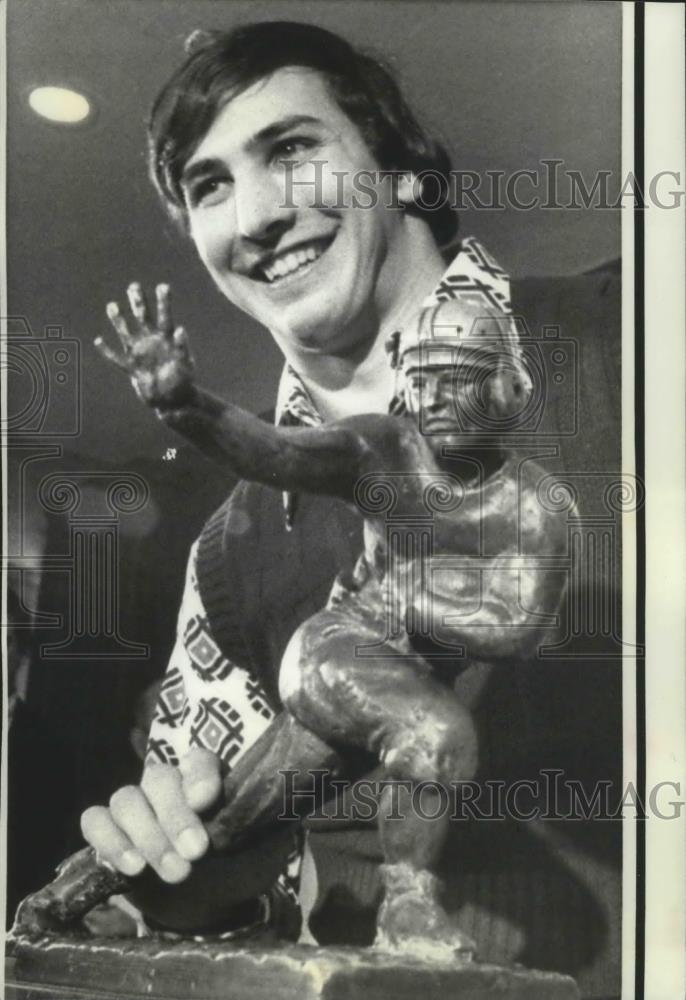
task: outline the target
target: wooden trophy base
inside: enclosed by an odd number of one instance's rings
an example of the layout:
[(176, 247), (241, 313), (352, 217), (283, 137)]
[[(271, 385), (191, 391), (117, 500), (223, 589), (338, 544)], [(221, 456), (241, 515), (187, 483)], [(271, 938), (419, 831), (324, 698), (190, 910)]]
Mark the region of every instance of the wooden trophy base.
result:
[(521, 967), (506, 968), (472, 962), (445, 964), (361, 948), (325, 948), (307, 946), (255, 947), (184, 942), (169, 944), (151, 939), (126, 941), (100, 938), (82, 939), (48, 936), (12, 939), (6, 973), (6, 1000), (118, 1000), (140, 998), (151, 1000), (352, 1000), (361, 996), (366, 1000), (542, 1000), (580, 1000), (575, 981), (564, 975), (527, 970)]

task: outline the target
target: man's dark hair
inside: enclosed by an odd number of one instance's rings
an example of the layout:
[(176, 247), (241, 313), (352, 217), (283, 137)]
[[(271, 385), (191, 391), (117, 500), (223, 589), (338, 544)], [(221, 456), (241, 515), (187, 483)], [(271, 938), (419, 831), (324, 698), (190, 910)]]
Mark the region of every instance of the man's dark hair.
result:
[(244, 25), (227, 32), (198, 33), (199, 42), (160, 93), (152, 109), (149, 124), (149, 151), (151, 175), (158, 190), (172, 213), (185, 219), (185, 205), (180, 182), (183, 169), (211, 125), (221, 107), (230, 99), (277, 70), (289, 66), (302, 66), (322, 73), (338, 105), (359, 130), (382, 170), (427, 173), (422, 185), (421, 203), (411, 209), (426, 219), (440, 247), (453, 242), (457, 232), (457, 214), (441, 191), (447, 189), (451, 161), (443, 147), (425, 133), (409, 108), (389, 71), (376, 59), (355, 50), (345, 39), (314, 25), (284, 21)]

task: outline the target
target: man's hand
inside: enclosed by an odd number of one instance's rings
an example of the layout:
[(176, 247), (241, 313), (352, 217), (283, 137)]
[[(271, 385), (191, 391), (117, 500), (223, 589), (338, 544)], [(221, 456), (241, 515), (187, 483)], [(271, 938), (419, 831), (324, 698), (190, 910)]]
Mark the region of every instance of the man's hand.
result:
[(127, 290), (133, 321), (133, 333), (115, 301), (107, 304), (107, 315), (118, 336), (122, 349), (120, 355), (111, 349), (100, 337), (95, 340), (95, 346), (105, 358), (128, 374), (140, 399), (148, 405), (160, 411), (180, 408), (192, 401), (194, 393), (193, 377), (194, 369), (188, 346), (185, 330), (181, 327), (174, 328), (170, 305), (170, 287), (164, 283), (156, 286), (156, 321), (152, 321), (140, 283), (132, 283)]
[(84, 837), (96, 850), (99, 857), (127, 876), (137, 876), (149, 864), (163, 881), (172, 884), (184, 881), (191, 873), (191, 863), (205, 854), (209, 845), (208, 836), (198, 814), (203, 812), (217, 800), (221, 790), (219, 758), (207, 750), (193, 748), (181, 759), (179, 767), (163, 764), (152, 764), (145, 769), (140, 785), (123, 787), (113, 794), (108, 807), (97, 806), (87, 809), (81, 816), (81, 827)]

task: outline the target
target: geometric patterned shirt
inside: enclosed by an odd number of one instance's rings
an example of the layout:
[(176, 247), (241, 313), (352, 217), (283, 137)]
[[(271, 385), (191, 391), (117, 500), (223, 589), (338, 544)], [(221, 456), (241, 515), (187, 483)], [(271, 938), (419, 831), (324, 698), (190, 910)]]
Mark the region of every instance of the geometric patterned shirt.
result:
[(215, 641), (201, 601), (196, 575), (197, 540), (191, 550), (178, 624), (177, 639), (159, 695), (148, 742), (146, 761), (154, 760), (177, 765), (180, 757), (194, 746), (206, 748), (218, 755), (227, 766), (232, 766), (242, 754), (265, 730), (274, 716), (259, 685), (246, 670), (235, 665), (224, 657)]

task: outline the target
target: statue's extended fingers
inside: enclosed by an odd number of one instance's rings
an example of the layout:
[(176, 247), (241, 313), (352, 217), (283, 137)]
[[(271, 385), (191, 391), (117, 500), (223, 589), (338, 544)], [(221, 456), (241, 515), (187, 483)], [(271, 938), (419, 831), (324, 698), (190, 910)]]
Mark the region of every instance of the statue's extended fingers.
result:
[(157, 329), (166, 334), (171, 335), (173, 331), (173, 324), (171, 312), (171, 293), (170, 286), (164, 282), (156, 286)]
[(187, 335), (185, 329), (182, 327), (177, 327), (173, 334), (173, 343), (179, 357), (190, 362), (191, 360), (190, 350)]
[(129, 352), (133, 339), (128, 328), (126, 320), (119, 310), (118, 303), (114, 302), (107, 303), (106, 312), (108, 317), (117, 334), (125, 352)]
[(101, 337), (94, 339), (94, 345), (100, 354), (107, 360), (128, 374), (129, 372), (129, 367), (124, 357), (117, 354), (107, 345)]
[(132, 282), (127, 289), (127, 294), (131, 310), (134, 317), (142, 327), (148, 324), (148, 311), (146, 302), (140, 282)]

